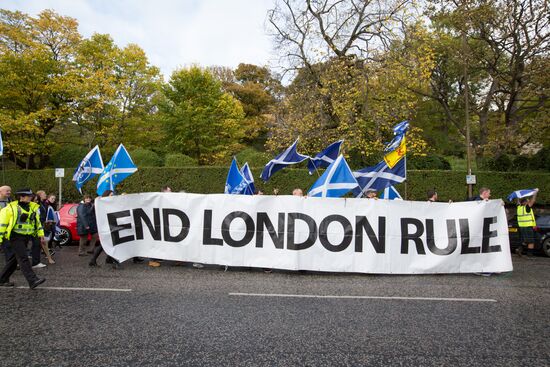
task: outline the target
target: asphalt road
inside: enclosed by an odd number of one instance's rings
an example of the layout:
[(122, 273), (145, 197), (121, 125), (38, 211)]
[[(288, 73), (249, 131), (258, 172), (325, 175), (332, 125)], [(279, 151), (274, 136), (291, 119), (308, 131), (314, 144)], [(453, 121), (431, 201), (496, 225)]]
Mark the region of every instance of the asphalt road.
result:
[(345, 366), (550, 366), (550, 258), (527, 259), (514, 257), (514, 273), (485, 277), (473, 275), (395, 276), (285, 272), (266, 273), (256, 269), (230, 269), (225, 272), (219, 267), (193, 268), (190, 264), (178, 265), (166, 262), (159, 268), (129, 263), (116, 270), (107, 265), (96, 268), (87, 267), (88, 258), (76, 257), (76, 246), (63, 249), (56, 254), (57, 264), (36, 271), (48, 281), (35, 291), (29, 291), (19, 271), (12, 278), (20, 288), (10, 289), (0, 288), (0, 366)]

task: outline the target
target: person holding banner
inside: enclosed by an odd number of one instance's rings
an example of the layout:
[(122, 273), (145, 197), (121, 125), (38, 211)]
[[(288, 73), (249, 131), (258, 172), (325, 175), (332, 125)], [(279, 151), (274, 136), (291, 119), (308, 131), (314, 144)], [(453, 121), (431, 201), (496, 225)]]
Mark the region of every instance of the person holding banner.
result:
[(491, 191), (490, 189), (486, 187), (482, 187), (479, 191), (479, 195), (476, 196), (472, 198), (472, 201), (487, 201), (490, 199), (491, 195)]
[[(92, 258), (88, 264), (91, 267), (96, 267), (98, 266), (97, 261), (97, 259), (103, 251), (104, 251), (102, 246), (100, 245), (95, 247)], [(104, 261), (108, 264), (112, 264), (113, 269), (118, 269), (119, 267), (119, 262), (110, 256), (107, 255), (106, 261)], [(114, 196), (114, 192), (111, 190), (105, 190), (101, 196), (102, 197), (107, 197)], [(95, 226), (96, 230), (96, 235), (97, 233), (97, 224), (98, 223), (94, 222)], [(96, 220), (95, 214), (95, 210), (94, 213), (94, 221)]]
[(365, 192), (365, 198), (369, 199), (373, 199), (377, 200), (378, 199), (377, 194), (377, 190), (373, 189), (367, 189)]
[(438, 200), (438, 195), (434, 188), (432, 189), (427, 191), (427, 201), (430, 202), (437, 202)]

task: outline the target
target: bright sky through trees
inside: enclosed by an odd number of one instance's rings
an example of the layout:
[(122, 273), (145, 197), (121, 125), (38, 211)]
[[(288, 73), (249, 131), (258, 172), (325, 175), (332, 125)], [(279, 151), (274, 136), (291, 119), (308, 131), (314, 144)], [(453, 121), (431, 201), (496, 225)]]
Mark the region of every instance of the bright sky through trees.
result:
[(195, 64), (203, 66), (221, 65), (235, 68), (240, 62), (266, 66), (272, 57), (269, 52), (272, 48), (264, 27), (267, 11), (273, 4), (273, 0), (161, 0), (155, 1), (142, 0), (2, 0), (0, 7), (13, 11), (19, 10), (34, 17), (44, 9), (51, 9), (59, 14), (76, 18), (79, 24), (79, 31), (85, 38), (95, 33), (109, 33), (117, 44), (122, 47), (129, 43), (135, 43), (144, 49), (151, 63), (159, 67), (167, 80), (175, 68)]

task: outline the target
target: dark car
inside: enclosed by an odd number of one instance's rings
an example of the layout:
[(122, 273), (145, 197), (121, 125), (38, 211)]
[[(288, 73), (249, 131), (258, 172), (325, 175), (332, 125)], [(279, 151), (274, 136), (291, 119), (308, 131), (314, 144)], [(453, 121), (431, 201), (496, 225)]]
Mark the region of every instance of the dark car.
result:
[[(541, 216), (536, 216), (536, 221), (537, 227), (535, 227), (536, 242), (535, 245), (536, 249), (545, 255), (550, 257), (550, 215), (543, 215)], [(517, 224), (517, 217), (514, 216), (508, 223), (509, 236), (510, 240), (510, 245), (513, 251), (520, 246), (522, 241), (520, 237), (519, 228)]]

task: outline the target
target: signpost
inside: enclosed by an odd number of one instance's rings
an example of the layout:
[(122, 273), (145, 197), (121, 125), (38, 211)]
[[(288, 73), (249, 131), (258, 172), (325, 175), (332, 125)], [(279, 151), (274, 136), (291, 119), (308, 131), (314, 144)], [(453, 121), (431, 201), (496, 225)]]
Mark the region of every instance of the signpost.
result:
[(55, 178), (58, 178), (59, 180), (59, 192), (58, 199), (59, 197), (58, 204), (58, 209), (60, 209), (62, 204), (62, 180), (64, 177), (64, 168), (55, 168)]

